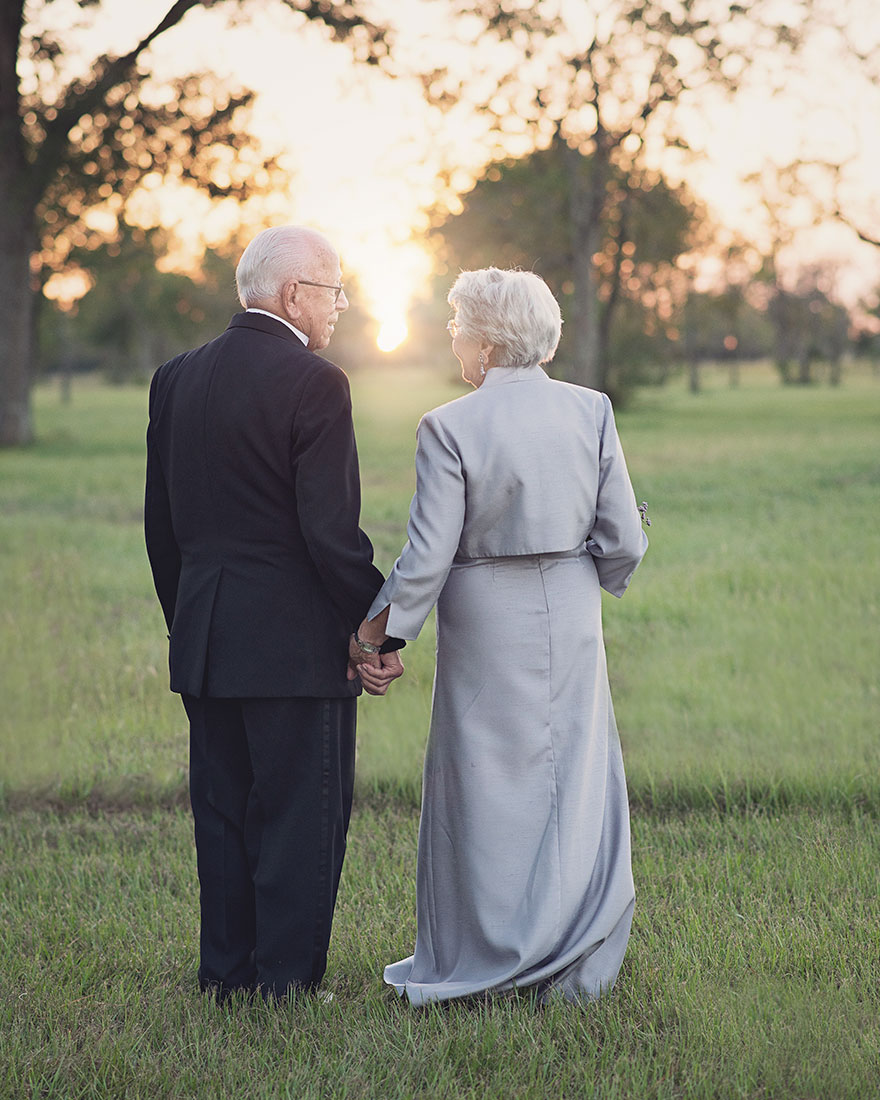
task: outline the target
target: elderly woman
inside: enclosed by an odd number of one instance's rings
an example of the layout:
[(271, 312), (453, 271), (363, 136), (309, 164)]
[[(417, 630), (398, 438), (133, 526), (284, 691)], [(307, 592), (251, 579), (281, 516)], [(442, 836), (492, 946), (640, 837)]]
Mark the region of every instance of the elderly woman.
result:
[[(390, 635), (413, 640), (437, 603), (436, 677), (424, 775), (417, 876), (418, 930), (414, 954), (385, 968), (385, 981), (415, 1004), (531, 986), (538, 998), (594, 999), (614, 984), (628, 942), (634, 900), (625, 778), (608, 683), (601, 625), (600, 586), (621, 597), (647, 547), (608, 398), (599, 392), (549, 379), (541, 366), (554, 355), (562, 328), (558, 304), (545, 284), (534, 272), (491, 269), (461, 273), (450, 294), (452, 350), (475, 391), (426, 414), (418, 429), (417, 486), (410, 513), (407, 544), (352, 642), (352, 662), (363, 662)], [(381, 688), (378, 669), (359, 664), (364, 684)]]

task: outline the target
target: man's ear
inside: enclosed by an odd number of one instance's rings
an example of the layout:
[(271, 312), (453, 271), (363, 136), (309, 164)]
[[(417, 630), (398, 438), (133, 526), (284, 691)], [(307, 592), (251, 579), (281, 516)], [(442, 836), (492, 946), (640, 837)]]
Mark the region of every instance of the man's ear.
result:
[(282, 286), (279, 296), (281, 306), (284, 313), (289, 320), (293, 320), (298, 314), (298, 305), (297, 301), (298, 283), (294, 280), (290, 280)]

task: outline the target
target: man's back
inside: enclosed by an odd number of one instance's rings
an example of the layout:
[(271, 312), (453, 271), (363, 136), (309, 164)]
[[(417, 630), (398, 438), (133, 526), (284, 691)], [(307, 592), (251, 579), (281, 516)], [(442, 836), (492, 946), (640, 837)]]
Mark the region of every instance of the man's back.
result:
[[(162, 366), (151, 388), (149, 443), (152, 476), (147, 487), (148, 546), (171, 635), (172, 690), (220, 697), (347, 696), (358, 690), (345, 678), (347, 638), (381, 583), (381, 576), (370, 564), (372, 549), (357, 525), (360, 505), (357, 463), (347, 378), (338, 368), (307, 350), (281, 323), (254, 313), (238, 315), (219, 338)], [(176, 583), (159, 584), (163, 548), (172, 540), (180, 556)], [(162, 515), (163, 498), (167, 499), (168, 515)]]
[[(169, 629), (172, 689), (181, 693), (190, 728), (190, 783), (200, 889), (199, 988), (222, 999), (235, 992), (272, 998), (313, 993), (324, 973), (353, 797), (357, 699), (361, 685), (349, 663), (350, 639), (384, 580), (372, 563), (372, 547), (359, 527), (359, 478), (348, 382), (342, 371), (313, 353), (327, 347), (340, 316), (348, 308), (338, 254), (326, 237), (307, 227), (283, 226), (263, 230), (247, 246), (235, 271), (239, 299), (245, 309), (219, 338), (160, 367), (151, 385), (145, 509), (146, 541), (155, 584)], [(378, 694), (404, 669), (393, 653), (376, 661), (391, 672), (375, 681)]]

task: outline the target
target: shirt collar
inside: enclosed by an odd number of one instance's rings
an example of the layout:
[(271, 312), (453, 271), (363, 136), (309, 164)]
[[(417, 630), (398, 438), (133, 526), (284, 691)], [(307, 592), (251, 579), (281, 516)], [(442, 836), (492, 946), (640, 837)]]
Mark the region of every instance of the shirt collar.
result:
[(247, 307), (246, 313), (254, 313), (264, 315), (279, 321), (291, 330), (301, 341), (308, 348), (308, 336), (285, 319), (271, 312), (255, 307)]

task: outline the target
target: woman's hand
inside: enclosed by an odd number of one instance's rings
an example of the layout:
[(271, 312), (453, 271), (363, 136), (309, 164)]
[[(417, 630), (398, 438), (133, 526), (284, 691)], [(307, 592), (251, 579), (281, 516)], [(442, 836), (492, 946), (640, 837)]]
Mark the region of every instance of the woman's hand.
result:
[(349, 664), (347, 672), (348, 679), (352, 680), (359, 676), (366, 691), (373, 695), (385, 695), (391, 682), (403, 674), (404, 667), (398, 652), (368, 654), (360, 647), (352, 634), (349, 645)]
[[(351, 635), (349, 645), (349, 665), (347, 675), (350, 680), (360, 675), (363, 686), (371, 694), (384, 696), (391, 681), (403, 674), (404, 667), (397, 652), (382, 654), (376, 651), (388, 638), (386, 629), (390, 606), (385, 608), (372, 620), (364, 619), (356, 632)], [(361, 643), (367, 643), (366, 647)]]

